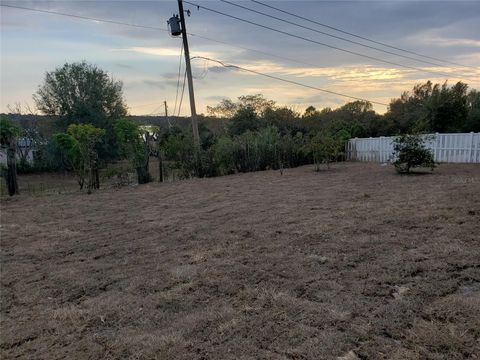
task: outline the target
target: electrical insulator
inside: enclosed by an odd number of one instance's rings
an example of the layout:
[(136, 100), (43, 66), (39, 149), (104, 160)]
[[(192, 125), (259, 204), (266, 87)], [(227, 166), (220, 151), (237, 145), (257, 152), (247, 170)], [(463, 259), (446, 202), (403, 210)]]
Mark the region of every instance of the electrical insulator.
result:
[(177, 36), (181, 35), (182, 31), (181, 32), (180, 20), (178, 16), (179, 15), (173, 15), (167, 22), (170, 27), (171, 35), (176, 36)]

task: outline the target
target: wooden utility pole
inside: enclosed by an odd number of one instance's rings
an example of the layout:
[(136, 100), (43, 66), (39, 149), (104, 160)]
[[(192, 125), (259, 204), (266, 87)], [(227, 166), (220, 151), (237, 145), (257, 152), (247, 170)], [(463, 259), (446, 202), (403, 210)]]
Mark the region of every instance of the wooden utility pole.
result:
[(165, 113), (165, 117), (168, 118), (168, 109), (167, 102), (165, 99), (164, 103)]
[(179, 13), (181, 28), (183, 43), (185, 57), (186, 69), (188, 84), (190, 104), (191, 110), (192, 126), (194, 142), (196, 147), (199, 147), (200, 145), (197, 117), (195, 103), (193, 84), (188, 43), (187, 36), (184, 13), (183, 4), (183, 0), (178, 0)]

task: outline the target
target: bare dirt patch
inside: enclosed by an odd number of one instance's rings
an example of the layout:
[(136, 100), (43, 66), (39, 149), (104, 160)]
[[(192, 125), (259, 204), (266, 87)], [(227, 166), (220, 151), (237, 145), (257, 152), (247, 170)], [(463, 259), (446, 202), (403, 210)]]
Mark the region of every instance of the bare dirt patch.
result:
[(480, 165), (443, 165), (429, 176), (398, 176), (391, 168), (373, 164), (339, 164), (333, 170), (317, 173), (309, 166), (280, 172), (271, 171), (102, 191), (90, 196), (82, 193), (20, 197), (1, 200), (1, 332), (0, 353), (2, 358), (49, 359), (376, 359), (479, 359), (480, 347)]

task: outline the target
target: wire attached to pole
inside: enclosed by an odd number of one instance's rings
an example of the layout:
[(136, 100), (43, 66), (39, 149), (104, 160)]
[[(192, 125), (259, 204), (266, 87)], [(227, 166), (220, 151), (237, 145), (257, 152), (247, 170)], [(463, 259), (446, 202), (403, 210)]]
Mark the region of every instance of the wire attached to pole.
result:
[(366, 101), (370, 103), (389, 107), (389, 105), (381, 102), (368, 100), (363, 98), (353, 96), (320, 88), (295, 81), (282, 78), (272, 75), (267, 74), (246, 68), (231, 64), (227, 64), (219, 60), (214, 59), (202, 56), (195, 56), (190, 59), (202, 59), (211, 61), (217, 63), (226, 68), (231, 68), (236, 69), (269, 78), (303, 87), (328, 93), (330, 94), (348, 98), (355, 100)]

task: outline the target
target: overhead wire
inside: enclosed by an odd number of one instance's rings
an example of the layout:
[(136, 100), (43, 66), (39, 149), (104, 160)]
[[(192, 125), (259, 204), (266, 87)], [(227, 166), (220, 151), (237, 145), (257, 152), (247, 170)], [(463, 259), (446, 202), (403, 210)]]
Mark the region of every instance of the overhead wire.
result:
[[(32, 11), (49, 14), (65, 16), (79, 19), (88, 20), (126, 26), (167, 32), (169, 30), (158, 27), (143, 25), (129, 23), (111, 20), (92, 17), (78, 15), (46, 10), (21, 6), (5, 4), (0, 4), (0, 6)], [(195, 37), (229, 46), (235, 48), (258, 53), (280, 59), (305, 65), (322, 68), (316, 64), (275, 54), (260, 50), (232, 44), (232, 43), (211, 38), (203, 35), (192, 33), (188, 33), (188, 35)], [(440, 74), (444, 76), (449, 76), (451, 75), (435, 72), (431, 73)], [(206, 10), (211, 10), (202, 6), (198, 6)], [(414, 69), (417, 70), (431, 72), (423, 69)], [(194, 6), (198, 5), (190, 3)], [(190, 2), (186, 1), (184, 2), (188, 3)]]
[(268, 4), (262, 2), (257, 0), (250, 0), (253, 2), (260, 5), (289, 15), (317, 25), (331, 29), (347, 35), (389, 48), (429, 59), (463, 67), (477, 69), (476, 67), (471, 66), (458, 63), (436, 57), (430, 56), (417, 52), (409, 50), (395, 46), (387, 44), (387, 43), (374, 40), (357, 34), (340, 29), (340, 28), (316, 21), (300, 15), (290, 12)]
[(384, 106), (388, 106), (388, 104), (376, 101), (373, 101), (358, 97), (321, 88), (302, 83), (296, 81), (283, 78), (261, 72), (236, 65), (230, 64), (226, 64), (225, 62), (218, 60), (202, 56), (195, 56), (191, 58), (191, 60), (198, 59), (202, 59), (211, 61), (217, 63), (226, 68), (231, 68), (236, 69), (255, 74), (272, 79), (304, 87), (339, 96), (356, 100), (365, 101), (375, 104)]
[[(139, 28), (164, 31), (168, 33), (168, 30), (157, 27), (127, 23), (118, 21), (71, 14), (46, 10), (6, 4), (0, 4), (0, 6), (14, 8), (64, 16), (81, 19)], [(196, 56), (191, 59), (198, 58), (215, 62), (227, 68), (233, 68), (263, 76), (269, 78), (316, 90), (352, 99), (366, 101), (365, 99), (324, 89), (312, 86), (291, 80), (285, 79), (253, 70), (230, 64), (226, 64), (221, 61), (206, 57)], [(202, 35), (191, 33), (187, 35), (195, 36), (206, 40), (223, 44), (232, 47), (254, 52), (262, 53), (262, 54), (298, 63), (303, 63), (307, 65), (316, 66), (316, 65), (298, 60), (273, 54), (263, 51), (235, 45), (230, 43), (210, 38)], [(245, 22), (262, 27), (291, 36), (300, 38), (309, 41), (314, 42), (313, 40), (301, 37), (259, 24), (211, 9), (205, 7), (205, 6), (192, 3), (188, 1), (183, 1), (200, 9), (201, 8)], [(184, 94), (186, 79), (186, 72), (185, 70), (180, 100), (180, 104), (178, 110), (178, 116), (180, 113)], [(392, 63), (392, 64), (421, 71), (432, 72), (428, 70), (405, 66), (400, 64)], [(350, 51), (321, 43), (319, 44), (343, 51), (350, 52)], [(384, 106), (388, 106), (387, 104), (375, 101), (369, 101), (372, 103)], [(135, 107), (158, 104), (158, 102), (154, 103), (132, 106)], [(366, 57), (381, 61), (382, 60), (366, 56)], [(176, 83), (179, 84), (178, 78)], [(261, 2), (251, 0), (258, 3)], [(441, 74), (437, 72), (432, 73)]]
[(127, 106), (130, 108), (135, 108), (148, 106), (152, 105), (156, 105), (160, 103), (158, 102), (151, 102), (153, 103), (140, 104), (132, 106)]
[[(322, 23), (278, 8), (261, 2), (256, 0), (250, 0), (253, 2), (278, 11), (304, 20), (354, 37), (380, 45), (429, 59), (449, 63), (454, 65), (476, 69), (476, 67), (466, 65), (453, 62), (435, 57), (429, 56), (416, 52), (404, 49), (371, 39)], [(169, 30), (163, 28), (145, 25), (140, 25), (118, 21), (85, 16), (47, 10), (40, 9), (8, 4), (0, 4), (1, 7), (6, 7), (57, 15), (65, 16), (73, 18), (81, 19), (126, 26), (146, 29), (157, 30), (165, 32), (169, 32)], [(207, 40), (254, 52), (262, 53), (266, 55), (272, 56), (291, 61), (299, 61), (294, 59), (289, 58), (259, 50), (240, 46), (236, 46), (229, 43), (197, 34), (189, 33), (189, 35), (198, 37)], [(194, 3), (193, 6), (197, 6)], [(313, 64), (305, 63), (311, 65)]]
[(74, 18), (86, 20), (90, 20), (98, 22), (108, 23), (138, 28), (149, 29), (159, 30), (161, 31), (168, 32), (168, 30), (157, 27), (127, 23), (118, 21), (97, 18), (86, 16), (71, 14), (60, 12), (40, 9), (21, 6), (6, 4), (0, 4), (0, 6), (5, 7), (20, 9), (38, 12), (51, 14), (64, 16)]
[(183, 56), (183, 43), (182, 41), (181, 47), (179, 63), (178, 74), (177, 79), (176, 92), (174, 108), (173, 112), (174, 116), (176, 114), (177, 104), (179, 89), (181, 73), (182, 62)]
[(186, 76), (187, 74), (186, 69), (184, 73), (184, 74), (182, 90), (181, 94), (180, 101), (178, 109), (178, 113), (177, 116), (180, 116), (181, 108), (183, 100), (185, 87), (186, 81)]
[(322, 68), (316, 64), (309, 62), (279, 55), (268, 52), (239, 45), (235, 45), (229, 42), (223, 41), (216, 39), (211, 38), (201, 35), (192, 33), (188, 33), (188, 35), (199, 38), (218, 43), (234, 48), (236, 48), (265, 55), (275, 58), (288, 61), (299, 64), (306, 65), (314, 67)]
[(227, 0), (220, 0), (220, 1), (228, 4), (234, 6), (274, 19), (279, 21), (318, 33), (324, 35), (337, 39), (358, 45), (364, 47), (389, 54), (416, 61), (440, 67), (444, 67), (446, 65), (439, 64), (424, 60), (418, 59), (413, 57), (400, 54), (386, 50), (373, 46), (368, 45), (352, 40), (339, 36), (335, 35), (293, 22), (288, 20), (253, 9), (232, 2)]
[(436, 71), (429, 70), (407, 65), (405, 65), (395, 62), (382, 59), (372, 56), (367, 55), (321, 42), (316, 40), (311, 39), (303, 36), (297, 35), (262, 24), (235, 16), (194, 3), (184, 0), (185, 3), (189, 4), (198, 8), (199, 9), (203, 9), (215, 13), (247, 23), (259, 27), (263, 28), (295, 38), (296, 38), (340, 51), (358, 56), (385, 63), (426, 73), (430, 73), (447, 77), (451, 77), (452, 74), (448, 74)]
[(158, 110), (160, 109), (162, 105), (160, 105), (156, 107), (153, 111), (148, 114), (147, 115), (147, 116), (151, 116), (152, 115), (157, 114), (157, 110)]
[[(140, 25), (104, 19), (83, 16), (39, 9), (5, 4), (0, 4), (0, 6), (32, 11), (37, 12), (64, 16), (86, 20), (91, 20), (97, 22), (102, 22), (114, 24), (147, 29), (168, 32), (169, 30), (158, 27)], [(230, 42), (219, 40), (202, 35), (188, 32), (187, 34), (190, 36), (225, 45), (230, 47), (257, 53), (275, 58), (284, 60), (300, 64), (321, 68), (318, 64), (279, 55), (260, 50), (233, 44)]]
[(203, 80), (207, 75), (209, 70), (208, 64), (209, 66), (209, 61), (207, 60), (206, 59), (203, 65), (203, 68), (201, 73), (197, 75), (192, 75), (193, 79), (199, 80)]

